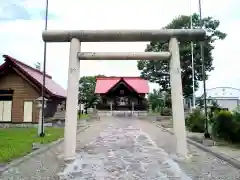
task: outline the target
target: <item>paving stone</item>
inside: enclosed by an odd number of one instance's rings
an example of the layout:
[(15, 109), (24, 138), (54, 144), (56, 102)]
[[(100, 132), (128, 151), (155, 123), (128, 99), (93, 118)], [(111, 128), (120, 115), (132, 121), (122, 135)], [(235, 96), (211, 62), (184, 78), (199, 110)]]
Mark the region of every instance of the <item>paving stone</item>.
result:
[(83, 148), (83, 152), (79, 152), (77, 159), (72, 163), (67, 165), (66, 169), (60, 174), (63, 179), (69, 179), (70, 176), (72, 180), (89, 179), (135, 179), (170, 179), (168, 178), (182, 179), (183, 173), (176, 163), (170, 159), (167, 153), (162, 149), (157, 147), (155, 143), (144, 132), (137, 128), (130, 126), (119, 128), (109, 126), (107, 129), (100, 133), (100, 137), (95, 138), (95, 140), (88, 144)]

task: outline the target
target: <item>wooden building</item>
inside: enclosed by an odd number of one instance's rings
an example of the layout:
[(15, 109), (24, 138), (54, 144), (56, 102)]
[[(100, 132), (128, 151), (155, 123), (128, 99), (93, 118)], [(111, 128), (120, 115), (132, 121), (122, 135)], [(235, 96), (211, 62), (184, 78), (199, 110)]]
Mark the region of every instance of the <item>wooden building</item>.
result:
[[(5, 61), (0, 67), (0, 123), (38, 123), (39, 109), (35, 100), (41, 96), (42, 83), (43, 73), (37, 69), (31, 67), (7, 55), (3, 55)], [(59, 85), (53, 81), (51, 76), (47, 75), (46, 74), (45, 97), (50, 101), (47, 101), (47, 106), (45, 109), (44, 113), (45, 118), (51, 117), (55, 114), (58, 105), (65, 102), (66, 98), (66, 91)]]
[(96, 79), (96, 84), (95, 93), (99, 95), (100, 99), (96, 107), (99, 111), (146, 111), (148, 107), (147, 106), (145, 95), (150, 92), (149, 91), (148, 81), (145, 80), (139, 77), (100, 77)]

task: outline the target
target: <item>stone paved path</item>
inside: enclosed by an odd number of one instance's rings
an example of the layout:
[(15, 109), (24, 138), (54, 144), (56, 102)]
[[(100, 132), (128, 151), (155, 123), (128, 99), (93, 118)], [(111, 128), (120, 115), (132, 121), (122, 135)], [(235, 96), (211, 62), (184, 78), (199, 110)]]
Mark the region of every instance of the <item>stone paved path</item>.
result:
[[(240, 170), (233, 167), (227, 163), (191, 145), (188, 146), (190, 158), (183, 160), (175, 155), (175, 138), (172, 134), (163, 131), (148, 121), (134, 119), (120, 118), (103, 118), (113, 124), (110, 131), (104, 132), (101, 139), (92, 139), (92, 143), (87, 146), (79, 148), (79, 157), (73, 164), (68, 166), (68, 167), (62, 175), (70, 175), (67, 179), (79, 180), (88, 178), (86, 176), (78, 177), (90, 170), (92, 176), (95, 171), (91, 169), (92, 167), (87, 166), (93, 162), (87, 163), (90, 158), (96, 159), (96, 152), (103, 152), (102, 155), (103, 160), (100, 160), (98, 166), (93, 166), (93, 168), (99, 167), (104, 173), (99, 175), (109, 179), (116, 179), (116, 174), (119, 179), (125, 179), (129, 180), (136, 179), (159, 179), (182, 179), (205, 180), (240, 180)], [(128, 134), (126, 128), (130, 126), (134, 127), (135, 131), (138, 131), (131, 139), (135, 139), (136, 147), (142, 145), (140, 149), (145, 153), (138, 152), (132, 153), (127, 153), (123, 150), (114, 150), (120, 148), (117, 146), (116, 139), (120, 136), (116, 132), (116, 128), (122, 128), (122, 131)], [(116, 168), (109, 172), (108, 166), (106, 164), (116, 162), (116, 159), (124, 159), (123, 156), (131, 156), (132, 163), (127, 162), (127, 166), (132, 167), (132, 164), (136, 169), (129, 169), (122, 164), (122, 166)], [(111, 141), (113, 151), (109, 152), (103, 149), (99, 148), (99, 144), (108, 146), (106, 143), (108, 139), (115, 139)], [(146, 155), (146, 149), (148, 150), (147, 157), (149, 164), (140, 163), (136, 163), (137, 159), (141, 155)], [(136, 138), (137, 134), (141, 137), (145, 137), (145, 141), (141, 141), (141, 138)], [(145, 169), (151, 169), (152, 171), (148, 175)], [(168, 162), (167, 168), (161, 168)], [(148, 145), (153, 148), (146, 148), (146, 141)], [(182, 176), (181, 178), (177, 177), (178, 178), (169, 177), (174, 176)], [(134, 177), (134, 173), (142, 177)], [(88, 156), (91, 152), (95, 155)], [(106, 157), (112, 154), (112, 157), (108, 158)], [(169, 157), (175, 160), (175, 164)], [(125, 139), (128, 144), (132, 144)], [(121, 139), (120, 144), (124, 143)], [(182, 169), (185, 173), (185, 174), (180, 171)], [(101, 179), (102, 178), (96, 178), (96, 180)], [(154, 145), (153, 141), (157, 143)], [(155, 145), (159, 146), (157, 149)], [(98, 160), (101, 156), (97, 157)], [(135, 129), (141, 129), (141, 131)], [(152, 159), (153, 155), (155, 159)], [(119, 164), (122, 161), (118, 161)], [(108, 178), (105, 176), (111, 176)], [(129, 176), (133, 176), (130, 179)], [(88, 179), (94, 179), (93, 177)], [(159, 176), (161, 173), (162, 177)], [(105, 165), (105, 170), (103, 167)], [(149, 175), (148, 178), (145, 177)]]
[(163, 149), (157, 147), (157, 145), (140, 129), (127, 125), (127, 127), (116, 127), (110, 125), (107, 129), (100, 133), (100, 136), (85, 146), (82, 152), (79, 153), (77, 158), (73, 163), (69, 164), (61, 175), (62, 179), (82, 180), (89, 179), (103, 180), (108, 179), (116, 180), (114, 179), (122, 180), (139, 179), (143, 180), (174, 179), (181, 179), (186, 180), (190, 179), (183, 173), (179, 167), (168, 155)]

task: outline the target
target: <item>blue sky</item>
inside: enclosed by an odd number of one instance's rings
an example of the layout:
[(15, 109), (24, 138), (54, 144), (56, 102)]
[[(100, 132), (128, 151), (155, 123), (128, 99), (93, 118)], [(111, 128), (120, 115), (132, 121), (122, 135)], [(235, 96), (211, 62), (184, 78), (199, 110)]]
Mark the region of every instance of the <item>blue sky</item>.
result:
[[(95, 0), (49, 0), (49, 29), (159, 29), (168, 23), (175, 17), (181, 14), (187, 14), (198, 11), (198, 0), (191, 0), (191, 9), (190, 6), (190, 0), (183, 0), (179, 1), (173, 0), (141, 0), (124, 0), (120, 1), (104, 0), (99, 1)], [(45, 0), (0, 0), (0, 54), (8, 54), (30, 65), (34, 65), (38, 61), (43, 63), (43, 42), (41, 38), (41, 33), (44, 28)], [(213, 88), (219, 86), (227, 86), (240, 88), (238, 50), (239, 52), (238, 42), (240, 42), (240, 37), (236, 35), (240, 28), (240, 0), (202, 0), (202, 6), (203, 16), (211, 16), (221, 21), (221, 30), (229, 35), (224, 41), (217, 42), (213, 53), (215, 70), (210, 73), (210, 77), (207, 83), (207, 88)], [(101, 74), (121, 76), (138, 76), (139, 72), (136, 67), (136, 61), (82, 61), (80, 68), (80, 75), (90, 75)], [(68, 58), (69, 44), (65, 43), (52, 43), (47, 45), (47, 72), (52, 75), (56, 81), (66, 88), (67, 82)], [(82, 43), (82, 51), (128, 51), (143, 52), (146, 46), (146, 42), (138, 43)], [(158, 86), (151, 84), (151, 89)], [(202, 91), (201, 85), (198, 93)]]
[[(45, 7), (43, 6), (34, 7), (34, 8), (29, 7), (25, 6), (24, 0), (10, 0), (12, 1), (6, 0), (1, 0), (0, 3), (0, 21), (7, 21), (26, 20), (41, 20), (45, 19)], [(56, 15), (49, 13), (49, 19), (53, 19), (56, 18)]]

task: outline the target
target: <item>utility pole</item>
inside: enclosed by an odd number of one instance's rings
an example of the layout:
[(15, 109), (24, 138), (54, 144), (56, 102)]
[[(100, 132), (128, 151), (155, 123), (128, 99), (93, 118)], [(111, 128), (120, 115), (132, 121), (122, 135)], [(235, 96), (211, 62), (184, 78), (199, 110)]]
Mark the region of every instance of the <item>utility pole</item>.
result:
[[(192, 40), (191, 43), (191, 52), (192, 68), (192, 108), (195, 108), (195, 77), (194, 62), (194, 45)], [(191, 1), (193, 0), (190, 0), (190, 29), (193, 29), (193, 21), (192, 16), (192, 12), (191, 8), (192, 10), (191, 4), (192, 6)]]
[[(46, 68), (46, 53), (47, 45), (45, 41), (44, 44), (44, 55), (43, 59), (44, 57), (43, 66), (43, 75), (42, 90), (42, 105), (43, 103), (42, 110), (42, 115), (41, 130), (40, 136), (43, 137), (45, 136), (44, 131), (44, 110), (45, 96), (44, 98), (45, 94), (45, 84)], [(48, 20), (48, 0), (46, 0), (45, 18), (45, 30), (47, 30)]]
[[(205, 130), (204, 134), (205, 138), (210, 138), (210, 135), (208, 131), (208, 124), (207, 109), (206, 90), (206, 74), (205, 70), (204, 53), (204, 41), (201, 41), (200, 44), (201, 57), (202, 63), (202, 74), (203, 82), (203, 86), (204, 94), (203, 92), (204, 102), (204, 106), (205, 122)], [(203, 28), (202, 13), (201, 4), (201, 0), (199, 0), (199, 8), (200, 24), (201, 28)]]

